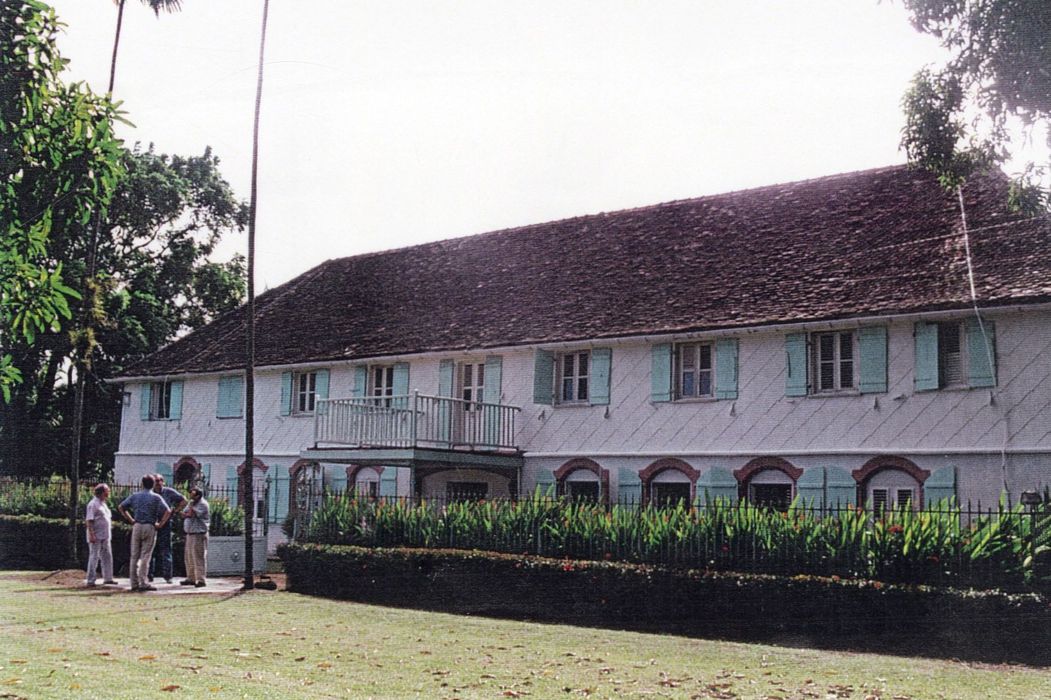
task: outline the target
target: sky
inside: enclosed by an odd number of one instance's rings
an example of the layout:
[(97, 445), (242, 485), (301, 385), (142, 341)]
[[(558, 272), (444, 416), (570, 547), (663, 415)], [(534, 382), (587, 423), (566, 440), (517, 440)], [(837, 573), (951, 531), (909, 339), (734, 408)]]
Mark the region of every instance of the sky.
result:
[[(261, 127), (256, 279), (258, 291), (277, 286), (327, 259), (575, 216), (900, 163), (901, 96), (915, 70), (946, 57), (935, 40), (912, 30), (900, 2), (869, 0), (509, 1), (271, 0)], [(127, 0), (114, 93), (135, 126), (119, 130), (128, 143), (153, 143), (160, 152), (196, 155), (210, 145), (238, 196), (249, 198), (252, 117), (262, 0), (183, 0), (181, 12), (156, 17), (143, 3)], [(71, 63), (68, 76), (105, 91), (117, 8), (111, 0), (52, 0), (65, 29), (58, 46)], [(229, 237), (218, 255), (246, 251), (246, 234)]]

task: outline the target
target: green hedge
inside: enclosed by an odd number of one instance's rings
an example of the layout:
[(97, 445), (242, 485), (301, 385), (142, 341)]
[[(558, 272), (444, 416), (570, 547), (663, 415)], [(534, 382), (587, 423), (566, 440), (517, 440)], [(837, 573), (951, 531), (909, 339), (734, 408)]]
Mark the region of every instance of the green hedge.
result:
[(776, 641), (787, 639), (813, 646), (838, 645), (967, 658), (1034, 661), (1045, 652), (1042, 641), (1051, 622), (1049, 600), (1041, 595), (964, 591), (815, 576), (778, 576), (676, 569), (618, 562), (577, 561), (475, 551), (423, 549), (389, 549), (309, 544), (280, 546), (290, 591), (372, 603), (470, 614), (665, 631), (706, 636)]
[[(0, 568), (25, 568), (56, 569), (70, 567), (71, 561), (68, 534), (68, 520), (27, 515), (16, 516), (0, 514)], [(112, 533), (112, 547), (115, 572), (127, 565), (130, 552), (130, 526), (114, 521)], [(78, 522), (77, 529), (78, 566), (86, 567), (88, 546), (83, 522)]]

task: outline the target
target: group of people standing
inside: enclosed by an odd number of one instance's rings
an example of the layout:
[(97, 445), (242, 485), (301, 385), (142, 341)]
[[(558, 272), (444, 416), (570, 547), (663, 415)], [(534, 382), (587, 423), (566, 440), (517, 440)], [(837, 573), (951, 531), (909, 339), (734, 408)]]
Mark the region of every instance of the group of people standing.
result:
[[(120, 515), (132, 525), (129, 570), (131, 591), (152, 591), (157, 589), (151, 583), (157, 575), (170, 584), (173, 578), (172, 537), (172, 515), (178, 513), (182, 515), (185, 540), (184, 556), (186, 575), (180, 585), (206, 587), (207, 567), (207, 544), (210, 519), (209, 505), (201, 488), (190, 488), (188, 501), (177, 489), (165, 486), (163, 477), (158, 474), (147, 474), (141, 478), (141, 490), (129, 496), (116, 507)], [(107, 503), (110, 493), (109, 485), (101, 483), (94, 488), (94, 496), (87, 506), (85, 519), (89, 551), (86, 585), (95, 587), (98, 568), (102, 569), (103, 585), (115, 585), (111, 544), (112, 515)]]

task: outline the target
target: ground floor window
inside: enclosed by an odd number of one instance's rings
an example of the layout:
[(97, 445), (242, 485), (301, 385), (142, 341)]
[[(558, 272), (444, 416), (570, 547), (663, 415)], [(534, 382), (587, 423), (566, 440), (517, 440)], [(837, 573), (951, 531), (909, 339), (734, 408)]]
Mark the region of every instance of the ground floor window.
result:
[(379, 494), (379, 485), (380, 477), (377, 471), (371, 468), (361, 468), (355, 476), (353, 487), (355, 495), (361, 497), (366, 497), (372, 499), (378, 498)]
[(756, 506), (786, 512), (792, 502), (792, 487), (788, 484), (752, 484), (749, 489), (749, 501)]
[(572, 500), (577, 500), (597, 502), (600, 496), (599, 482), (595, 480), (580, 481), (566, 480), (564, 489), (566, 496)]
[(446, 496), (447, 500), (455, 502), (472, 501), (478, 501), (486, 498), (488, 494), (488, 484), (481, 482), (451, 481), (446, 483)]
[(652, 500), (653, 504), (659, 507), (674, 507), (680, 504), (689, 505), (691, 488), (690, 482), (657, 482), (652, 485)]
[(869, 478), (866, 484), (866, 499), (870, 509), (876, 513), (895, 510), (917, 509), (920, 505), (920, 485), (913, 476), (897, 469), (889, 468), (876, 472)]

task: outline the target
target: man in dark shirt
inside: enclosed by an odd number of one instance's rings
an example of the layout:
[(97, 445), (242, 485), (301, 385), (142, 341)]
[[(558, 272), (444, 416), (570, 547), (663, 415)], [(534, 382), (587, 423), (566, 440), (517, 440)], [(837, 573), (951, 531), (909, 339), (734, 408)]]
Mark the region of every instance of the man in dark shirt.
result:
[(131, 591), (148, 591), (157, 589), (147, 583), (148, 569), (156, 538), (156, 534), (168, 521), (172, 512), (161, 496), (153, 492), (154, 480), (153, 475), (144, 475), (141, 480), (142, 490), (127, 497), (118, 507), (121, 516), (133, 525), (131, 543), (131, 559), (129, 563)]
[[(157, 533), (156, 541), (149, 567), (149, 579), (151, 583), (158, 573), (163, 577), (166, 583), (172, 583), (173, 572), (172, 541), (172, 525), (170, 519)], [(179, 491), (165, 485), (164, 478), (159, 474), (153, 474), (154, 482), (153, 491), (162, 497), (173, 513), (181, 512), (187, 502)]]

